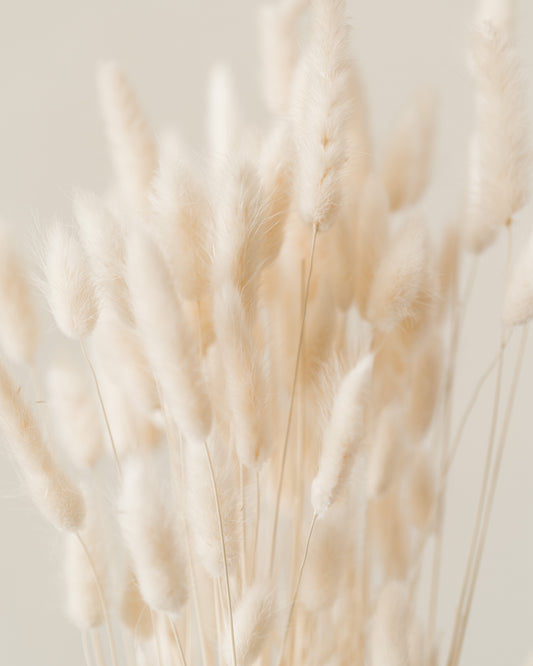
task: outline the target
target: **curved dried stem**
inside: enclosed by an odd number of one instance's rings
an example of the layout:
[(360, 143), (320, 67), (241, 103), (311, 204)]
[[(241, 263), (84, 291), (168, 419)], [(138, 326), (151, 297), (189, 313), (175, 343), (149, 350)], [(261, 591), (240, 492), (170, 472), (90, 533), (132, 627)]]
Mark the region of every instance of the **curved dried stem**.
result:
[(90, 566), (94, 579), (103, 614), (111, 652), (111, 657), (113, 666), (118, 666), (117, 659), (116, 649), (106, 601), (103, 592), (92, 558), (84, 541), (80, 534), (76, 531), (76, 536), (80, 543), (84, 551)]
[(478, 547), (473, 567), (469, 592), (462, 618), (455, 654), (454, 665), (458, 664), (468, 621), (485, 543), (494, 499), (510, 421), (520, 375), (525, 348), (527, 340), (528, 329), (526, 326), (523, 331), (520, 344), (505, 412), (504, 420), (496, 454), (486, 508), (481, 528)]
[(176, 626), (172, 620), (167, 614), (167, 619), (169, 623), (178, 649), (182, 666), (187, 666), (185, 656)]
[(92, 363), (89, 357), (83, 340), (80, 340), (80, 344), (83, 355), (85, 358), (93, 378), (99, 401), (101, 407), (110, 441), (115, 461), (120, 478), (122, 479), (122, 472), (119, 458), (112, 433), (112, 432), (108, 418), (96, 373)]
[[(471, 579), (477, 545), (480, 534), (492, 463), (500, 402), (505, 346), (505, 333), (502, 326), (500, 341), (500, 347), (498, 357), (498, 368), (492, 413), (489, 439), (483, 473), (481, 490), (477, 508), (475, 521), (461, 593), (456, 613), (449, 658), (447, 664), (451, 666), (457, 662), (461, 629), (464, 605), (466, 601), (469, 583)], [(505, 289), (508, 285), (511, 257), (511, 234), (510, 227), (508, 227), (505, 278)]]

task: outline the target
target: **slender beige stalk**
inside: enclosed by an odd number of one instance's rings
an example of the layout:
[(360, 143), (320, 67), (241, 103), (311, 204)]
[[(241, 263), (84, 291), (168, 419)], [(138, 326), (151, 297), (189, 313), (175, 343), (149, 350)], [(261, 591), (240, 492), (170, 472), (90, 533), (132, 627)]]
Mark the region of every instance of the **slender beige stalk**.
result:
[(259, 472), (256, 472), (255, 477), (256, 502), (255, 511), (255, 523), (252, 553), (251, 560), (251, 579), (254, 580), (256, 571), (257, 549), (259, 535), (261, 511), (260, 490), (260, 483)]
[(106, 663), (103, 654), (100, 638), (97, 629), (92, 629), (90, 633), (93, 650), (95, 654), (98, 666), (106, 666)]
[(154, 641), (156, 649), (157, 658), (158, 666), (163, 666), (161, 644), (158, 630), (157, 621), (157, 617), (155, 611), (150, 607), (150, 612), (153, 630), (152, 634)]
[[(480, 495), (476, 511), (474, 526), (463, 584), (456, 614), (450, 654), (450, 659), (454, 658), (460, 640), (461, 618), (474, 563), (476, 548), (479, 538), (485, 507), (485, 503), (489, 482), (492, 463), (500, 401), (505, 347), (504, 329), (502, 325), (500, 337), (500, 349), (498, 359), (498, 367), (489, 438), (484, 467)], [(505, 275), (505, 286), (508, 282), (511, 258), (511, 229), (509, 225), (507, 239), (507, 253)], [(453, 660), (448, 666), (453, 666)]]
[[(497, 365), (499, 361), (501, 351), (499, 349), (491, 362), (479, 379), (472, 393), (472, 395), (464, 411), (456, 431), (451, 448), (444, 467), (442, 483), (445, 480), (453, 463), (461, 442), (461, 438), (469, 418), (482, 388), (486, 381), (490, 376)], [(510, 333), (504, 342), (504, 351), (511, 339)]]
[(314, 225), (313, 230), (308, 273), (306, 281), (304, 300), (304, 304), (302, 316), (297, 350), (288, 410), (287, 423), (285, 431), (280, 470), (277, 488), (271, 542), (269, 565), (269, 571), (272, 573), (276, 543), (280, 503), (287, 453), (296, 387), (305, 327), (307, 308), (309, 297), (309, 291), (313, 267), (313, 263), (316, 246), (318, 226)]
[(85, 661), (85, 666), (92, 666), (92, 664), (89, 652), (89, 646), (87, 640), (87, 631), (81, 631), (80, 633), (81, 635), (82, 649)]
[(232, 654), (233, 666), (237, 666), (234, 628), (232, 606), (226, 550), (222, 520), (219, 499), (214, 471), (208, 446), (206, 440), (204, 447), (208, 463), (213, 493), (216, 505), (216, 508), (221, 546), (223, 555), (226, 592), (228, 611), (228, 618), (230, 626), (231, 634)]
[(83, 355), (88, 365), (90, 371), (93, 378), (100, 405), (105, 422), (114, 458), (119, 475), (122, 479), (122, 471), (120, 461), (113, 436), (105, 406), (101, 392), (97, 376), (94, 367), (89, 358), (83, 339), (80, 339), (80, 344)]
[[(191, 539), (189, 527), (186, 519), (184, 519), (184, 526), (186, 538), (186, 545), (188, 568), (191, 580), (191, 589), (198, 632), (203, 665), (208, 666), (209, 663), (203, 619), (201, 615), (200, 608), (197, 577), (194, 563), (191, 551)], [(175, 452), (173, 439), (170, 434), (172, 431), (166, 409), (164, 409), (165, 420), (169, 442), (171, 456), (174, 461), (174, 466), (175, 480), (177, 484), (184, 484), (184, 457), (183, 453), (184, 445), (183, 439), (180, 435), (179, 442), (179, 468), (181, 473), (179, 477), (176, 468)]]
[(178, 648), (179, 653), (182, 666), (187, 666), (187, 664), (183, 650), (181, 642), (177, 629), (173, 620), (167, 615), (167, 619), (170, 626)]
[(436, 619), (439, 589), (443, 535), (442, 530), (444, 519), (445, 501), (447, 486), (445, 481), (447, 474), (445, 457), (449, 447), (451, 420), (451, 396), (454, 384), (456, 360), (461, 329), (474, 284), (478, 265), (477, 257), (472, 261), (464, 292), (458, 304), (457, 300), (458, 278), (454, 281), (454, 290), (451, 296), (451, 302), (454, 309), (454, 321), (451, 336), (451, 347), (446, 379), (444, 388), (443, 413), (444, 430), (441, 441), (441, 452), (440, 467), (441, 481), (437, 490), (436, 515), (436, 532), (434, 552), (433, 556), (429, 612), (429, 631), (434, 632)]
[(278, 666), (281, 666), (286, 643), (290, 628), (291, 621), (298, 595), (306, 562), (308, 556), (311, 539), (318, 516), (314, 512), (305, 544), (304, 552), (299, 569), (293, 594), (292, 595), (289, 611), (281, 644), (278, 662)]
[(112, 629), (107, 606), (97, 572), (90, 554), (85, 543), (79, 533), (76, 533), (77, 537), (85, 553), (93, 574), (95, 583), (101, 603), (105, 624), (110, 646), (112, 662), (113, 666), (118, 666), (116, 649)]
[(528, 329), (524, 328), (521, 339), (520, 347), (518, 352), (510, 390), (505, 412), (500, 439), (497, 447), (485, 512), (480, 530), (477, 552), (475, 557), (468, 595), (465, 608), (463, 614), (454, 656), (453, 666), (457, 666), (459, 661), (475, 589), (488, 529), (491, 511), (494, 500), (502, 460), (518, 382), (522, 368), (525, 348), (527, 340)]
[(246, 515), (245, 492), (244, 467), (241, 462), (239, 466), (240, 505), (241, 519), (241, 587), (243, 591), (245, 590), (247, 585), (246, 540)]

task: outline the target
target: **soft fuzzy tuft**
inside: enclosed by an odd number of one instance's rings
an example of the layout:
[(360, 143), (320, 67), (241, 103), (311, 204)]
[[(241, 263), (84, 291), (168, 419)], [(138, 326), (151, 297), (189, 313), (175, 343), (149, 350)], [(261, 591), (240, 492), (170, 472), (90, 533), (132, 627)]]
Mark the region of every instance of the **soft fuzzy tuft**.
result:
[(99, 311), (99, 302), (86, 257), (78, 240), (67, 228), (56, 223), (48, 230), (44, 254), (44, 269), (46, 294), (49, 305), (57, 325), (64, 335), (73, 339), (82, 340), (92, 332), (98, 319)]

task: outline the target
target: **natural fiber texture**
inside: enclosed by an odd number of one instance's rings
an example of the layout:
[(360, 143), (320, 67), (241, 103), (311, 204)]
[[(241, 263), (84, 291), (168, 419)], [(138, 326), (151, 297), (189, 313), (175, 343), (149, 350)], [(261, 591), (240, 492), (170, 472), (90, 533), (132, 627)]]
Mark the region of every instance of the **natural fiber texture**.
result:
[[(352, 58), (345, 0), (272, 0), (260, 10), (261, 83), (268, 113), (256, 128), (243, 124), (244, 108), (229, 64), (216, 63), (208, 78), (205, 151), (192, 153), (185, 142), (188, 131), (153, 129), (122, 69), (108, 62), (98, 72), (98, 87), (113, 169), (111, 186), (104, 195), (75, 190), (72, 225), (54, 224), (39, 234), (43, 290), (54, 322), (41, 322), (33, 301), (32, 270), (1, 227), (0, 238), (0, 428), (31, 495), (47, 519), (66, 534), (64, 567), (68, 616), (80, 630), (89, 666), (342, 666), (459, 666), (479, 572), (518, 383), (528, 324), (533, 315), (533, 236), (516, 262), (509, 239), (530, 191), (524, 80), (512, 32), (512, 2), (482, 0), (468, 47), (475, 105), (466, 192), (446, 192), (457, 217), (448, 221), (428, 206), (438, 106), (434, 94), (422, 89), (407, 101), (384, 142), (371, 134), (372, 118), (361, 70)], [(502, 319), (497, 354), (471, 395), (459, 365), (477, 357), (462, 347), (470, 300), (483, 291), (474, 284), (475, 262), (465, 276), (465, 250), (483, 251), (505, 226), (509, 236), (504, 306), (490, 294), (487, 302)], [(481, 487), (462, 591), (441, 560), (463, 545), (447, 543), (449, 475), (480, 389), (497, 367), (490, 432), (466, 432), (479, 443), (481, 484), (473, 477), (461, 511), (471, 512), (470, 497)], [(520, 325), (524, 332), (512, 378), (505, 365), (511, 328)], [(459, 600), (455, 617), (446, 617), (439, 596), (444, 578)], [(492, 610), (513, 623), (513, 603), (504, 599)], [(500, 635), (485, 638), (501, 651)], [(441, 627), (455, 624), (450, 642)], [(110, 647), (99, 645), (103, 627)]]

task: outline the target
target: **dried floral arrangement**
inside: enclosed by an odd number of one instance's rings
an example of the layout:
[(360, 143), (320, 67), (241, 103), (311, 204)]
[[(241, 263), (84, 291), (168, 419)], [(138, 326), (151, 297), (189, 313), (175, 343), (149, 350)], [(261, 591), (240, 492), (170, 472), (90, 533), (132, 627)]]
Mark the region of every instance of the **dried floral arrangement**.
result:
[[(500, 348), (472, 393), (455, 433), (450, 418), (458, 340), (470, 283), (462, 292), (459, 276), (464, 253), (478, 254), (511, 226), (529, 196), (530, 180), (523, 79), (513, 40), (509, 7), (479, 21), (470, 34), (469, 61), (476, 101), (467, 190), (460, 221), (432, 235), (419, 205), (429, 178), (434, 122), (432, 99), (424, 94), (411, 101), (395, 127), (382, 157), (373, 154), (363, 88), (349, 49), (349, 32), (343, 0), (280, 0), (263, 8), (260, 25), (265, 99), (271, 115), (271, 125), (262, 133), (243, 130), (237, 123), (231, 77), (224, 67), (214, 69), (210, 90), (209, 166), (194, 164), (174, 133), (156, 140), (123, 71), (113, 63), (99, 71), (99, 89), (115, 179), (106, 196), (75, 193), (73, 224), (47, 227), (41, 247), (42, 287), (58, 330), (71, 341), (38, 377), (34, 360), (42, 337), (28, 271), (6, 233), (0, 243), (0, 339), (4, 360), (0, 366), (0, 420), (3, 433), (38, 508), (64, 535), (68, 612), (81, 634), (87, 666), (258, 664), (425, 666), (459, 664), (494, 498), (533, 302), (533, 237), (516, 266), (508, 262)], [(450, 645), (442, 645), (435, 625), (446, 481), (465, 426), (483, 384), (492, 373), (497, 375), (493, 414), (474, 529)], [(522, 327), (522, 340), (509, 395), (501, 395), (504, 351), (516, 327)], [(416, 594), (424, 560), (433, 571), (429, 602)], [(18, 384), (28, 371), (29, 387)]]

